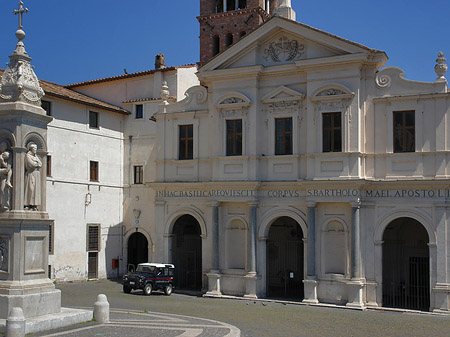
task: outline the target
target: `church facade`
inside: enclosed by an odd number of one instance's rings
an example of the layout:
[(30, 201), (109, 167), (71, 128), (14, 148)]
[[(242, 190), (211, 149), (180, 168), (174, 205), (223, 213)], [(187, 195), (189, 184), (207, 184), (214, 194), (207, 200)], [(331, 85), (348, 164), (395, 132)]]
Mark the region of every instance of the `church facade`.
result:
[[(121, 276), (132, 266), (145, 261), (175, 263), (179, 288), (203, 291), (208, 296), (234, 296), (286, 298), (309, 303), (332, 303), (356, 308), (389, 307), (448, 313), (450, 309), (450, 140), (450, 94), (447, 87), (445, 56), (440, 52), (436, 61), (437, 81), (428, 83), (406, 80), (401, 69), (386, 66), (387, 54), (295, 21), (290, 1), (236, 0), (200, 0), (200, 66), (166, 67), (158, 55), (155, 70), (45, 89), (44, 100), (52, 104), (55, 118), (49, 125), (47, 150), (53, 172), (47, 177), (47, 210), (54, 223), (51, 277), (59, 281)], [(66, 200), (63, 208), (57, 200)]]

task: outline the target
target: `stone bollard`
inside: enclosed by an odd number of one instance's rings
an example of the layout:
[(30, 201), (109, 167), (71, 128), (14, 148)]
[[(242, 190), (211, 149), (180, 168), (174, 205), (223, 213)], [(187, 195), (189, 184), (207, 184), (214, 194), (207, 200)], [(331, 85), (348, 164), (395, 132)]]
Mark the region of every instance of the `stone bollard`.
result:
[(10, 311), (9, 316), (6, 321), (6, 337), (24, 337), (25, 335), (25, 323), (26, 321), (23, 312), (22, 308), (18, 307), (15, 307)]
[(109, 323), (109, 303), (108, 303), (106, 295), (102, 294), (98, 294), (97, 300), (94, 304), (94, 318), (97, 322), (102, 323)]

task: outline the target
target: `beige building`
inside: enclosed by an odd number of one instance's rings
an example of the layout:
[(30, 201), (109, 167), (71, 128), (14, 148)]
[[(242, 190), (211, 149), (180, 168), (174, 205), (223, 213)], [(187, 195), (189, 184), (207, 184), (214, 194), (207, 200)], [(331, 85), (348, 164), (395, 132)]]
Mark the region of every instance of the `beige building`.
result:
[[(435, 83), (408, 81), (400, 68), (386, 66), (387, 54), (297, 22), (289, 1), (202, 1), (200, 14), (201, 64), (167, 68), (159, 55), (154, 70), (79, 83), (65, 87), (48, 84), (46, 100), (55, 119), (48, 126), (48, 153), (51, 157), (51, 171), (47, 180), (47, 201), (49, 217), (55, 220), (52, 236), (51, 277), (60, 280), (112, 277), (123, 274), (132, 265), (146, 261), (175, 263), (178, 289), (201, 290), (209, 296), (235, 295), (239, 296), (287, 298), (308, 303), (333, 303), (358, 308), (382, 306), (449, 313), (450, 309), (450, 165), (450, 118), (450, 95), (447, 88), (445, 56), (438, 54)], [(243, 31), (233, 31), (233, 20), (241, 21), (260, 12), (260, 18)], [(226, 21), (229, 31), (217, 32), (206, 27)]]

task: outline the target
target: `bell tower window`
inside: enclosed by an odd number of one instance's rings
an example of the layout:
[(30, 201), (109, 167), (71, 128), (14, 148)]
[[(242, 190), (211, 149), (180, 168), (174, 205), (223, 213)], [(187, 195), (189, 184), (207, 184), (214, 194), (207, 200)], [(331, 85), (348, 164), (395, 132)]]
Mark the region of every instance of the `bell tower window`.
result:
[(217, 55), (220, 51), (220, 37), (217, 35), (216, 34), (213, 38), (213, 56)]
[(227, 33), (226, 39), (226, 43), (227, 47), (233, 44), (233, 36), (230, 32), (228, 35)]

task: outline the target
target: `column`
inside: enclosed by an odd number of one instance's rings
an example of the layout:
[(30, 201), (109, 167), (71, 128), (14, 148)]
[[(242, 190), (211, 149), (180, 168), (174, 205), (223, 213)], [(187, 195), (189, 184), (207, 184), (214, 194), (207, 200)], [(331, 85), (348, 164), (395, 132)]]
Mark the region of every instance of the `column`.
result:
[(304, 285), (304, 292), (305, 296), (303, 302), (308, 303), (318, 303), (317, 294), (318, 282), (316, 277), (315, 258), (315, 231), (315, 218), (316, 204), (312, 203), (308, 205), (307, 219), (308, 225), (308, 238), (307, 242), (308, 246), (307, 273), (307, 278), (303, 281)]
[(214, 201), (207, 204), (207, 206), (211, 208), (211, 246), (212, 254), (211, 268), (210, 272), (206, 274), (208, 278), (208, 291), (205, 296), (216, 297), (221, 296), (220, 284), (221, 274), (220, 276), (219, 253), (219, 203)]
[(223, 0), (223, 11), (226, 12), (227, 12), (227, 0)]
[(248, 243), (248, 251), (247, 256), (248, 272), (245, 277), (246, 281), (246, 293), (243, 297), (250, 298), (257, 298), (256, 291), (256, 283), (258, 278), (257, 274), (256, 259), (256, 254), (257, 220), (257, 210), (258, 202), (249, 202), (249, 220)]
[(351, 274), (352, 278), (350, 282), (347, 283), (349, 288), (348, 297), (348, 301), (346, 306), (356, 308), (364, 308), (363, 297), (363, 292), (365, 284), (364, 280), (361, 277), (361, 258), (360, 235), (360, 206), (359, 202), (352, 205), (352, 212), (351, 253)]
[(359, 205), (355, 206), (352, 206), (352, 238), (351, 257), (352, 279), (360, 279), (361, 275), (360, 268), (360, 252), (360, 206)]
[(315, 262), (315, 205), (309, 206), (308, 207), (308, 276), (315, 278), (316, 277)]
[(253, 274), (256, 275), (256, 229), (257, 225), (256, 220), (256, 216), (257, 204), (250, 204), (250, 218), (249, 227), (248, 250), (248, 266), (249, 274)]
[(219, 204), (215, 202), (212, 206), (212, 233), (213, 249), (212, 270), (213, 271), (217, 273), (219, 272), (219, 227), (218, 229), (219, 223)]

